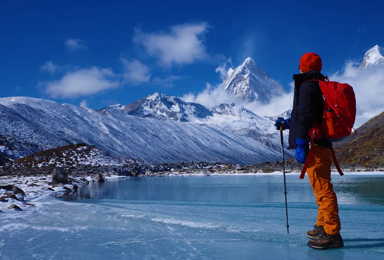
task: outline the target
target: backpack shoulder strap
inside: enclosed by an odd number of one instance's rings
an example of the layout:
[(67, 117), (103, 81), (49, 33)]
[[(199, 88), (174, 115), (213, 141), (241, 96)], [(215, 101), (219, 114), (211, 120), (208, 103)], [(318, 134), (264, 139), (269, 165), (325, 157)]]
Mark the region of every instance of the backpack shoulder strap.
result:
[[(309, 163), (312, 159), (313, 155), (313, 149), (310, 149), (310, 150), (304, 165), (299, 178), (303, 180), (307, 169), (309, 165)], [(336, 158), (336, 156), (334, 151), (332, 148), (332, 156), (333, 162), (337, 170), (341, 177), (342, 176), (344, 175), (340, 167)], [(314, 144), (314, 141), (311, 141), (311, 146), (312, 148)]]
[(334, 151), (332, 148), (332, 156), (333, 162), (337, 170), (341, 176), (344, 175), (340, 167), (336, 158), (336, 156)]
[(299, 178), (302, 179), (304, 179), (305, 174), (310, 162), (313, 156), (313, 149), (310, 149), (310, 150), (304, 165)]

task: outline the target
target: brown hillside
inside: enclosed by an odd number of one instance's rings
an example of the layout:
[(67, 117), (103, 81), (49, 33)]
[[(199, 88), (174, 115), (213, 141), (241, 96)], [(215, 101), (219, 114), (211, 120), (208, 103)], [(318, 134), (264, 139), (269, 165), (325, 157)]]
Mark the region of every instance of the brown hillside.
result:
[(376, 116), (357, 129), (357, 135), (353, 134), (341, 142), (337, 143), (334, 145), (337, 158), (340, 164), (347, 165), (353, 164), (361, 166), (373, 167), (378, 166), (384, 166), (384, 111), (382, 113)]
[(72, 144), (70, 145), (64, 146), (35, 153), (26, 157), (15, 160), (14, 167), (29, 167), (27, 168), (36, 167), (46, 167), (50, 168), (59, 167), (77, 167), (81, 165), (115, 165), (123, 163), (120, 159), (114, 158), (107, 153), (97, 148), (96, 146), (84, 144)]
[[(35, 167), (39, 164), (43, 163), (47, 164), (53, 159), (63, 163), (67, 161), (74, 161), (71, 157), (75, 157), (77, 150), (81, 150), (83, 154), (82, 153), (82, 158), (84, 153), (87, 153), (96, 147), (94, 146), (90, 146), (86, 144), (70, 144), (70, 145), (59, 147), (38, 152), (28, 156), (15, 160), (15, 164), (31, 167)], [(53, 164), (56, 165), (56, 162)]]

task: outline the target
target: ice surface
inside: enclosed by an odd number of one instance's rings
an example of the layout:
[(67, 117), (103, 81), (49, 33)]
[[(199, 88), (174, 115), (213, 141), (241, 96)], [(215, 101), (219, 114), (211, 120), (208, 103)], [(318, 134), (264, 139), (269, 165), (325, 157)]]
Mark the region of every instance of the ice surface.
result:
[(286, 232), (285, 208), (282, 173), (270, 174), (192, 176), (152, 177), (132, 178), (109, 180), (102, 185), (98, 184), (91, 185), (79, 192), (79, 199), (74, 201), (59, 200), (48, 194), (35, 197), (32, 202), (37, 205), (22, 212), (6, 211), (0, 214), (0, 259), (296, 259), (384, 259), (384, 188), (384, 175), (379, 173), (348, 173), (344, 176), (333, 175), (334, 188), (338, 196), (345, 248), (319, 251), (307, 247), (306, 233), (315, 222), (317, 210), (313, 194), (307, 179), (300, 180), (297, 173), (287, 174), (288, 203), (290, 234)]

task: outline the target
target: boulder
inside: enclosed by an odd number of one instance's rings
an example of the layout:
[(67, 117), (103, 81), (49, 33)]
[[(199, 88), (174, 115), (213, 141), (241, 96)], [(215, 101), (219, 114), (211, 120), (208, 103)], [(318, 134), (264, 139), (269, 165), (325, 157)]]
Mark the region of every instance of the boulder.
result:
[(4, 186), (0, 186), (0, 189), (4, 189), (8, 191), (13, 191), (14, 194), (23, 194), (21, 195), (25, 196), (25, 192), (21, 189), (14, 185), (6, 185)]
[(95, 178), (95, 182), (96, 181), (100, 183), (105, 182), (105, 179), (102, 173), (98, 173)]
[(10, 191), (12, 191), (13, 187), (13, 185), (6, 185), (4, 186), (0, 186), (0, 189), (4, 189)]
[(21, 195), (25, 196), (25, 192), (21, 189), (14, 185), (13, 184), (13, 189), (12, 189), (15, 195), (16, 194), (23, 194)]
[(56, 170), (58, 171), (55, 171), (55, 173), (52, 177), (52, 183), (58, 183), (67, 184), (69, 182), (68, 173), (69, 172), (60, 171)]
[(17, 197), (16, 196), (16, 195), (10, 193), (6, 193), (7, 198), (15, 199), (15, 200), (19, 201), (21, 200)]
[(23, 211), (20, 207), (14, 204), (13, 204), (9, 207), (7, 208), (10, 209), (11, 209), (19, 211)]

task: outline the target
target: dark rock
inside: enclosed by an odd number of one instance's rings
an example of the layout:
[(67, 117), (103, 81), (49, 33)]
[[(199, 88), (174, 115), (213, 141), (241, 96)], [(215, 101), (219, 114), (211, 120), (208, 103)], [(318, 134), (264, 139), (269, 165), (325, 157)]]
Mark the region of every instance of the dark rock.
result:
[(10, 191), (14, 190), (13, 189), (13, 185), (7, 185), (3, 186), (0, 186), (0, 189), (4, 189)]
[(62, 170), (57, 170), (53, 176), (52, 177), (52, 183), (58, 183), (67, 184), (69, 182), (68, 173), (69, 172), (60, 171)]
[(19, 211), (23, 211), (20, 207), (14, 204), (13, 204), (9, 207), (7, 208), (9, 209), (13, 209)]
[(14, 199), (18, 201), (20, 201), (20, 199), (16, 197), (16, 195), (8, 193), (7, 196), (8, 194), (8, 198)]
[(263, 171), (261, 172), (266, 173), (271, 173), (275, 171), (273, 168), (266, 168), (261, 170)]
[(12, 191), (13, 189), (14, 194), (23, 194), (21, 195), (25, 196), (25, 192), (21, 189), (14, 185)]
[(106, 182), (105, 181), (105, 179), (102, 173), (100, 173), (96, 175), (95, 180), (100, 183)]

